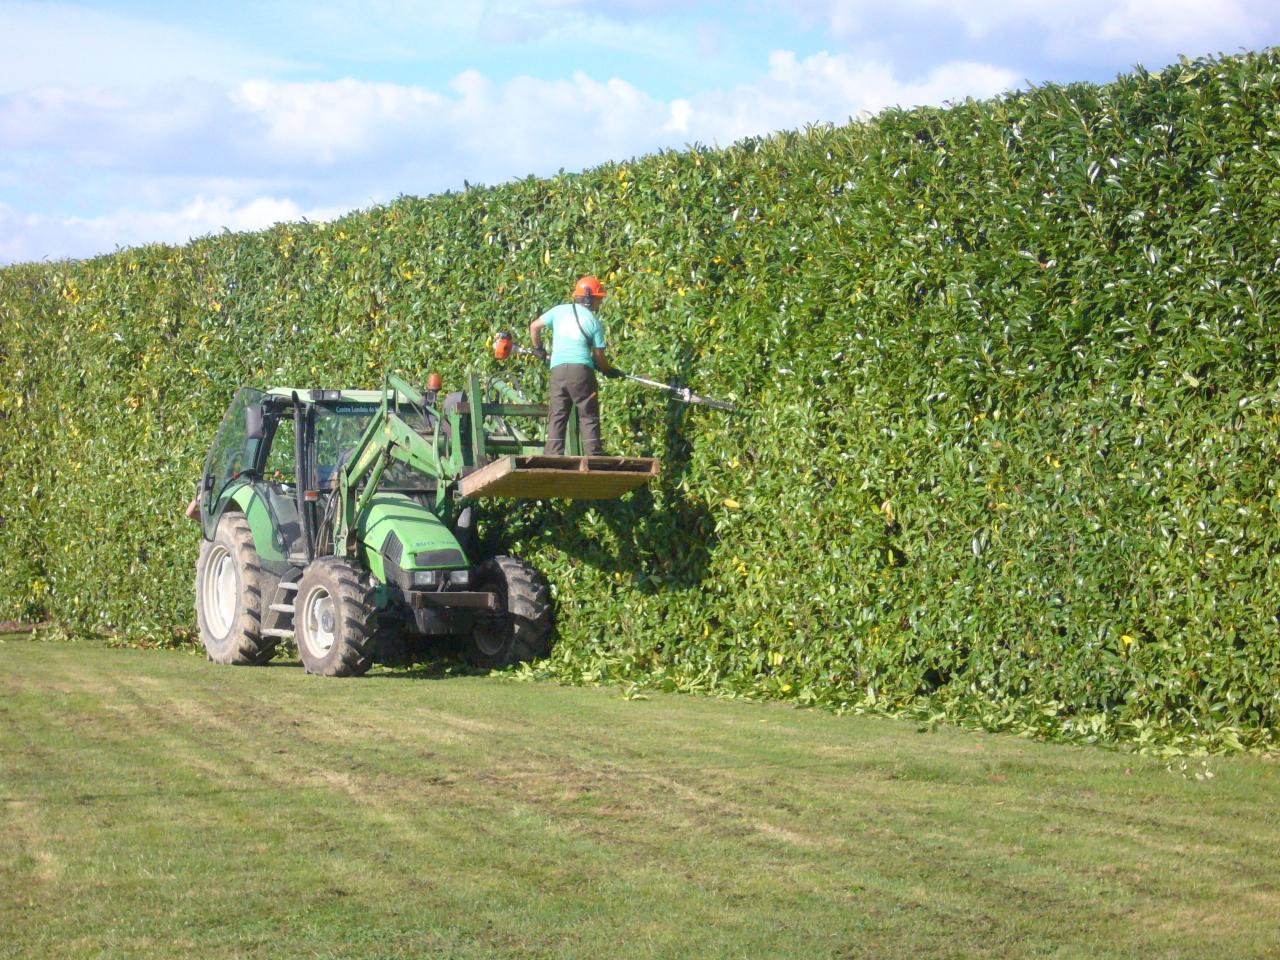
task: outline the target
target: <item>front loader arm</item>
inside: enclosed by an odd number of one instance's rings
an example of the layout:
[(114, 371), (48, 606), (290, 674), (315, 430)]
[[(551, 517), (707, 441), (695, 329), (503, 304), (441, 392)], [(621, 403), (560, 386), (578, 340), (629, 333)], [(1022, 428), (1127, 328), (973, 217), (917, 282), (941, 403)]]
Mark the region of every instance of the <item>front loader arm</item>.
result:
[[(445, 481), (451, 474), (451, 465), (439, 455), (439, 415), (432, 409), (437, 427), (433, 442), (427, 440), (396, 413), (395, 405), (389, 406), (385, 395), (378, 411), (370, 421), (347, 463), (338, 471), (336, 495), (338, 501), (333, 530), (335, 555), (349, 555), (354, 552), (357, 520), (377, 490), (382, 474), (392, 459), (437, 480), (437, 499), (443, 503)], [(426, 409), (425, 398), (409, 385), (395, 377), (387, 377), (387, 392), (396, 400), (401, 392), (415, 405)]]

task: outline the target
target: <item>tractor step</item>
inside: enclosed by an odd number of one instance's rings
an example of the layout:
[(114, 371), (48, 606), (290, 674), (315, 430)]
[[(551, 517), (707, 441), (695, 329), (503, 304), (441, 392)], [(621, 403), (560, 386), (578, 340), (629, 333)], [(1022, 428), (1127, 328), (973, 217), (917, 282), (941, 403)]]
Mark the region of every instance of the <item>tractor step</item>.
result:
[(649, 483), (659, 473), (659, 462), (652, 458), (532, 455), (519, 456), (513, 455), (504, 457), (463, 478), (460, 483), (460, 491), (464, 497), (531, 499), (613, 499)]
[[(294, 639), (293, 621), (295, 610), (295, 604), (287, 601), (295, 595), (298, 588), (298, 581), (281, 580), (278, 584), (263, 619), (261, 634), (266, 637)], [(298, 576), (297, 571), (284, 574), (288, 576)]]

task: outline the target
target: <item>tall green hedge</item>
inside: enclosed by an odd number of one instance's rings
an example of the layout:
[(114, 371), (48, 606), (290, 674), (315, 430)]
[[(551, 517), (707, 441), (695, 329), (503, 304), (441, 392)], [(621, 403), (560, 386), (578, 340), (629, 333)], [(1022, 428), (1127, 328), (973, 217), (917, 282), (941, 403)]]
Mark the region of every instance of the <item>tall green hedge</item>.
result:
[(739, 416), (680, 408), (634, 385), (606, 384), (604, 439), (610, 452), (661, 456), (666, 470), (651, 492), (607, 504), (529, 504), (486, 511), (485, 537), (543, 567), (559, 595), (560, 645), (542, 669), (563, 677), (729, 692), (1157, 747), (1264, 748), (1275, 743), (1280, 714), (1279, 385), (1280, 51), (1269, 51), (1125, 75), (1108, 85), (1050, 86), (941, 109), (891, 110), (866, 123), (804, 129), (715, 149), (669, 152), (569, 175), (397, 202), (337, 220), (123, 251), (90, 261), (16, 266), (0, 271), (0, 614), (160, 638), (189, 638), (196, 531), (180, 514), (222, 411), (236, 384), (374, 385), (385, 368), (459, 382), (465, 369), (486, 365), (487, 338), (564, 299), (577, 274), (596, 272), (612, 291), (603, 314), (618, 365), (738, 400)]

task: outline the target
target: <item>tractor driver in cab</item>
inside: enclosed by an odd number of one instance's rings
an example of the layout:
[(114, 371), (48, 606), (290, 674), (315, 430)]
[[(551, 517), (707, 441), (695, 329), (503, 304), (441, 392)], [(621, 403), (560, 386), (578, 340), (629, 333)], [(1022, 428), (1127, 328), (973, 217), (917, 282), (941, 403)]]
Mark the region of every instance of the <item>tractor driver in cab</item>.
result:
[(530, 341), (536, 355), (544, 359), (547, 354), (542, 345), (542, 331), (549, 327), (552, 337), (548, 406), (548, 423), (545, 451), (547, 455), (563, 455), (566, 430), (571, 410), (576, 408), (584, 453), (589, 456), (602, 456), (596, 371), (609, 378), (624, 376), (606, 359), (604, 329), (596, 314), (606, 294), (599, 280), (593, 276), (584, 276), (577, 281), (571, 302), (551, 308), (529, 324)]

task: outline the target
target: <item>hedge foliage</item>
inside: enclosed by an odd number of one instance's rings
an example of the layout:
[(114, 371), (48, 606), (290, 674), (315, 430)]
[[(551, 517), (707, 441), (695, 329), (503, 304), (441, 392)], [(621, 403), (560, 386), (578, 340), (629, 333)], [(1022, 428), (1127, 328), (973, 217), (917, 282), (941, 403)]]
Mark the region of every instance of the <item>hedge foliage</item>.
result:
[(562, 300), (579, 273), (599, 273), (612, 293), (602, 313), (617, 364), (739, 401), (739, 416), (678, 407), (636, 385), (605, 384), (605, 443), (610, 452), (661, 456), (666, 470), (651, 492), (609, 504), (534, 504), (487, 510), (486, 538), (542, 566), (558, 591), (561, 642), (541, 671), (586, 682), (604, 679), (768, 697), (1168, 749), (1267, 749), (1280, 726), (1280, 535), (1277, 271), (1280, 241), (1280, 52), (1272, 50), (1122, 76), (1109, 85), (1049, 86), (940, 109), (890, 110), (865, 123), (807, 128), (714, 150), (697, 147), (571, 174), (398, 202), (336, 220), (129, 250), (89, 261), (13, 266), (0, 272), (0, 615), (161, 637), (190, 637), (196, 530), (180, 513), (222, 412), (236, 384), (374, 385), (385, 367), (415, 375), (438, 369), (450, 383), (486, 360), (487, 338)]

